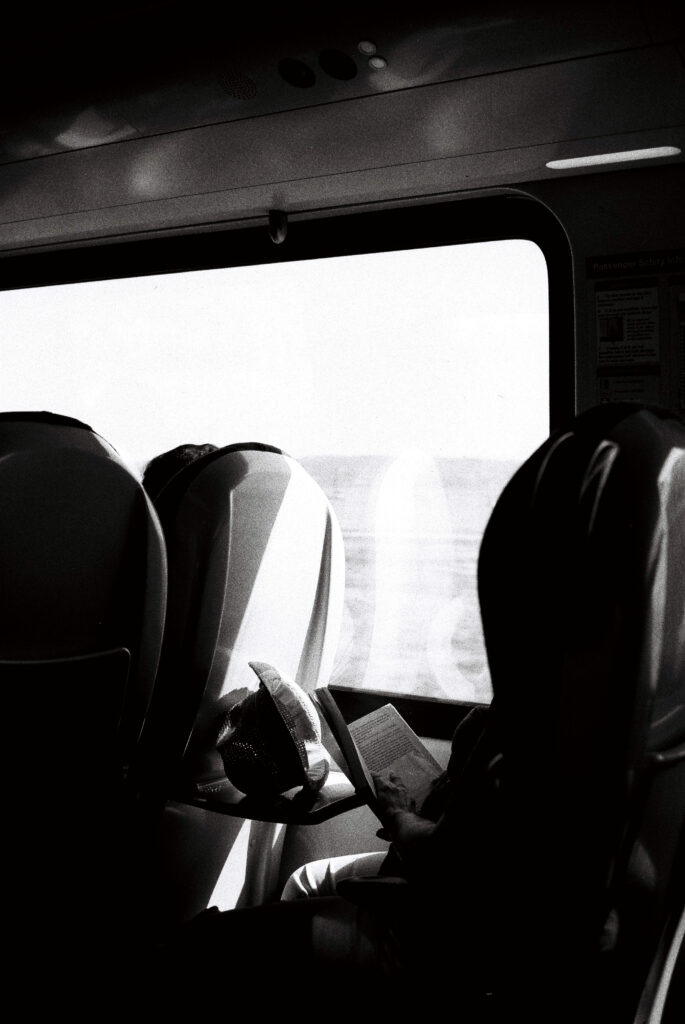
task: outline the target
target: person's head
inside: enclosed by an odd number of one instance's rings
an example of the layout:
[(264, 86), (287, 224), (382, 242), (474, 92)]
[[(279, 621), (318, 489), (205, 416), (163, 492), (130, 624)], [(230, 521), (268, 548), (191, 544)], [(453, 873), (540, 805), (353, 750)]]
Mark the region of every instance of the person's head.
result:
[(200, 445), (192, 444), (182, 444), (153, 458), (145, 467), (142, 478), (142, 483), (151, 501), (155, 500), (166, 485), (178, 472), (198, 459), (217, 450), (217, 446), (210, 443)]

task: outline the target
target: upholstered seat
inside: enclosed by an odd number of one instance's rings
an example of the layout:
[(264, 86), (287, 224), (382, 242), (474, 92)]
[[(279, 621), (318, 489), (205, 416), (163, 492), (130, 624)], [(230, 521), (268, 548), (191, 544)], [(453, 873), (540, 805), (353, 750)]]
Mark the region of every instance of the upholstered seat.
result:
[[(8, 934), (21, 964), (35, 963), (34, 942), (49, 950), (56, 974), (75, 959), (94, 967), (88, 951), (120, 943), (122, 929), (136, 931), (129, 916), (137, 911), (128, 898), (137, 849), (135, 801), (128, 776), (152, 694), (161, 647), (166, 598), (166, 557), (158, 519), (138, 480), (108, 444), (80, 422), (38, 413), (0, 416), (0, 670), (4, 732), (2, 755), (6, 843), (4, 859)], [(68, 921), (71, 939), (63, 941)]]
[[(163, 813), (162, 867), (155, 874), (176, 878), (191, 849), (195, 870), (180, 892), (173, 881), (161, 895), (162, 914), (189, 916), (205, 908), (210, 896), (217, 905), (230, 908), (236, 899), (253, 904), (272, 895), (279, 868), (280, 826), (269, 823), (290, 820), (274, 807), (256, 806), (228, 782), (216, 744), (229, 693), (245, 688), (255, 690), (258, 682), (249, 662), (265, 662), (309, 692), (328, 680), (336, 651), (344, 596), (344, 558), (340, 528), (326, 496), (300, 464), (277, 449), (258, 443), (231, 445), (203, 455), (171, 476), (167, 485), (156, 491), (155, 504), (164, 530), (169, 562), (169, 598), (166, 630), (158, 680), (143, 739), (139, 775), (151, 809)], [(340, 771), (329, 780), (336, 793), (355, 798), (347, 781)], [(250, 846), (243, 847), (243, 826), (250, 832)]]
[(544, 1006), (543, 993), (557, 1002), (565, 990), (574, 993), (570, 1008), (592, 1005), (593, 1019), (630, 1019), (664, 930), (673, 930), (683, 895), (681, 870), (676, 870), (685, 806), (685, 426), (664, 411), (619, 403), (590, 410), (547, 440), (514, 476), (501, 495), (485, 531), (479, 559), (479, 596), (496, 710), (502, 733), (509, 821), (507, 939), (501, 947), (512, 955), (509, 982)]
[[(665, 411), (621, 404), (591, 409), (546, 440), (515, 474), (496, 503), (481, 544), (478, 572), (481, 613), (494, 693), (487, 729), (500, 752), (491, 790), (483, 776), (480, 808), (462, 798), (450, 812), (455, 824), (442, 832), (454, 840), (441, 865), (454, 864), (454, 877), (431, 883), (429, 902), (416, 881), (349, 879), (339, 886), (340, 895), (386, 920), (404, 945), (404, 971), (458, 1006), (469, 1003), (466, 1020), (592, 1021), (625, 1024), (647, 1020), (684, 905), (683, 824), (685, 817), (685, 425)], [(473, 870), (464, 875), (458, 866), (470, 862)]]
[(166, 632), (159, 677), (149, 723), (154, 762), (160, 767), (162, 750), (172, 760), (184, 779), (211, 786), (224, 776), (214, 743), (224, 695), (240, 688), (256, 688), (249, 661), (267, 661), (309, 691), (329, 676), (337, 643), (344, 587), (344, 562), (340, 531), (333, 512), (322, 491), (297, 462), (273, 448), (232, 445), (206, 455), (176, 474), (154, 501), (167, 539), (170, 585)]

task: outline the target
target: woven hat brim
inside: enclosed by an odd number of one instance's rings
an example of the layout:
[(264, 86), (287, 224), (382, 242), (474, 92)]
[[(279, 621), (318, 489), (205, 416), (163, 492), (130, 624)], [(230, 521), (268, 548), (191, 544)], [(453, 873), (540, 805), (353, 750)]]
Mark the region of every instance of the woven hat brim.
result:
[(280, 674), (272, 665), (260, 662), (249, 662), (250, 666), (259, 678), (260, 686), (270, 697), (274, 708), (287, 729), (301, 762), (304, 776), (303, 784), (309, 791), (318, 791), (326, 781), (330, 770), (330, 756), (321, 741), (321, 728), (316, 709), (311, 699), (299, 686)]

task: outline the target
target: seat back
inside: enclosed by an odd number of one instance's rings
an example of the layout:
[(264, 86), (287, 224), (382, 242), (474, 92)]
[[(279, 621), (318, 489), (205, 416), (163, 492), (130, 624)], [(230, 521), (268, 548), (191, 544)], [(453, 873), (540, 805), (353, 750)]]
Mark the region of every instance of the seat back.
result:
[(321, 489), (294, 459), (262, 443), (219, 448), (178, 472), (154, 500), (167, 543), (170, 586), (166, 636), (150, 721), (148, 765), (157, 770), (164, 764), (168, 779), (179, 768), (184, 780), (209, 785), (224, 773), (214, 745), (223, 696), (237, 688), (255, 689), (257, 680), (248, 663), (257, 659), (271, 664), (309, 691), (328, 678), (336, 651), (344, 592), (344, 560), (341, 533), (332, 509)]
[(127, 774), (150, 702), (161, 648), (166, 598), (166, 562), (161, 527), (141, 485), (110, 446), (83, 424), (43, 414), (6, 414), (0, 419), (0, 675), (6, 731), (2, 759), (5, 793), (6, 867), (18, 947), (19, 933), (41, 914), (41, 935), (55, 937), (46, 923), (60, 931), (66, 919), (73, 921), (73, 934), (88, 943), (88, 923), (113, 922), (111, 910), (105, 915), (96, 890), (103, 885), (115, 907), (125, 885), (121, 872), (129, 807)]
[(188, 919), (211, 904), (225, 909), (257, 903), (275, 896), (283, 834), (282, 826), (207, 812), (191, 805), (194, 794), (216, 800), (226, 779), (215, 745), (227, 693), (244, 687), (254, 690), (258, 681), (248, 662), (265, 660), (309, 691), (329, 678), (336, 649), (344, 599), (344, 556), (340, 531), (333, 511), (320, 488), (296, 461), (272, 447), (258, 443), (232, 445), (202, 456), (176, 473), (154, 500), (164, 530), (169, 560), (169, 596), (166, 632), (156, 689), (142, 741), (139, 769), (151, 820), (158, 816), (157, 854), (150, 867), (149, 897), (155, 901), (154, 917), (170, 925)]
[(34, 420), (5, 413), (0, 419), (0, 563), (4, 580), (0, 602), (0, 660), (16, 673), (16, 663), (43, 664), (47, 679), (48, 664), (120, 649), (128, 650), (130, 663), (119, 736), (121, 767), (127, 765), (142, 728), (152, 692), (161, 647), (166, 601), (166, 562), (163, 538), (157, 516), (140, 484), (107, 442), (78, 422), (36, 413)]
[(510, 961), (509, 982), (547, 994), (574, 991), (581, 1006), (591, 987), (612, 1005), (615, 1020), (629, 1019), (672, 907), (682, 899), (680, 873), (675, 870), (685, 808), (682, 748), (685, 735), (685, 427), (668, 413), (625, 403), (589, 410), (542, 445), (514, 476), (499, 499), (484, 534), (479, 561), (479, 597), (498, 722), (503, 738), (510, 840), (506, 853), (509, 902), (503, 958)]

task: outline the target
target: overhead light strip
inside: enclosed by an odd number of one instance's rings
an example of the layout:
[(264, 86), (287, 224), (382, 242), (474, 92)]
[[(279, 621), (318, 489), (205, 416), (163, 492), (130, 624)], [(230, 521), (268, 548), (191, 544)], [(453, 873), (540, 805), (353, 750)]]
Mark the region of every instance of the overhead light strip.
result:
[(560, 170), (633, 161), (649, 159), (655, 159), (680, 155), (681, 151), (677, 146), (661, 146), (642, 149), (584, 156), (545, 162), (549, 169)]

